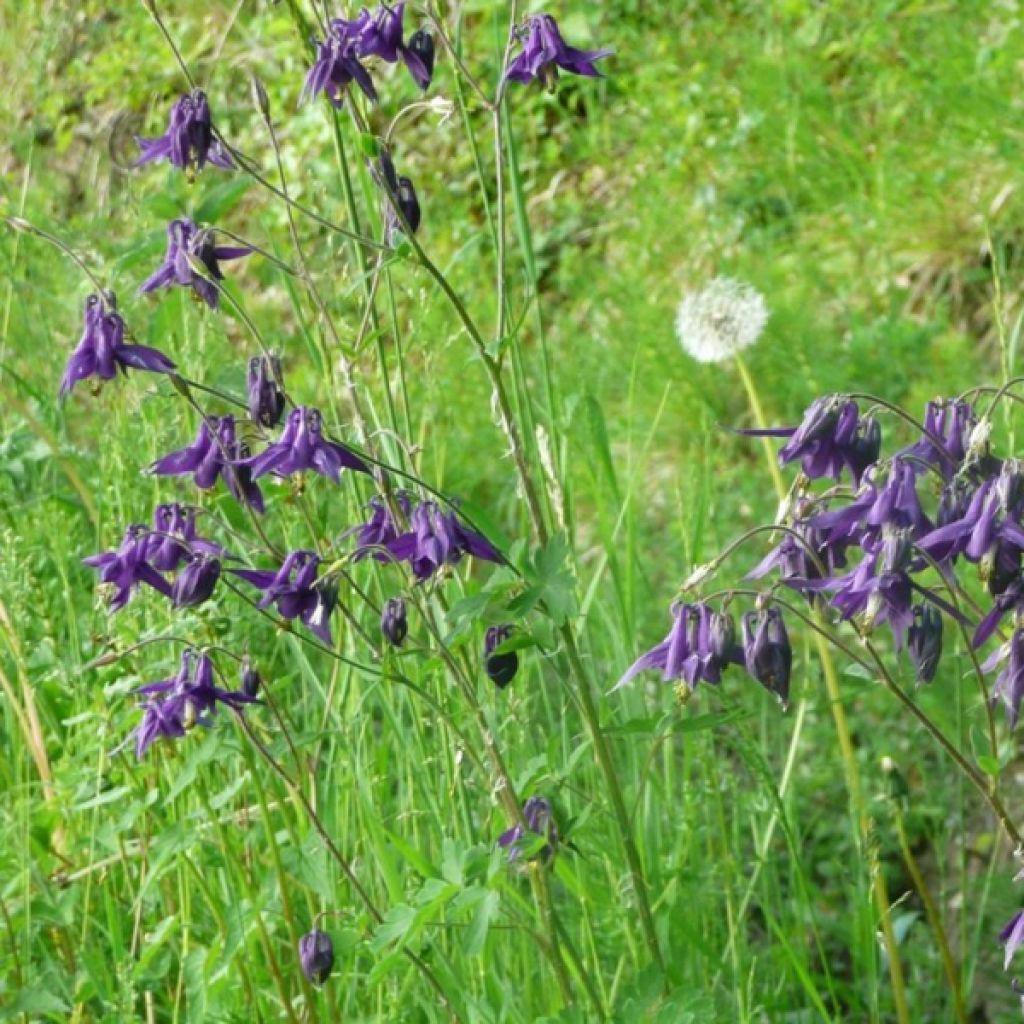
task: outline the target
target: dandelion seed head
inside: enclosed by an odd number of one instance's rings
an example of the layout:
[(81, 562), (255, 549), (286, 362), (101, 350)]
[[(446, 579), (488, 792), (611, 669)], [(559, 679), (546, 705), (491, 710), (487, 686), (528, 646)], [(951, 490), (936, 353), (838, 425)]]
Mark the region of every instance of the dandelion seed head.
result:
[(676, 320), (676, 332), (683, 349), (698, 362), (715, 363), (724, 361), (751, 346), (757, 341), (767, 321), (769, 313), (763, 296), (753, 286), (727, 277), (717, 277), (701, 290), (687, 293), (679, 304)]

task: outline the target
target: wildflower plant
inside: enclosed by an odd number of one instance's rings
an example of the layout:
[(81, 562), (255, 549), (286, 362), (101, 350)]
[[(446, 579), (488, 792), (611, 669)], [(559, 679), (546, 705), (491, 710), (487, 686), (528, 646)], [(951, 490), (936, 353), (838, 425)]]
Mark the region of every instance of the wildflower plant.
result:
[[(290, 956), (275, 958), (275, 1013), (332, 1020), (327, 992), (348, 983), (342, 957), (375, 957), (370, 984), (388, 984), (390, 1000), (413, 999), (423, 1019), (473, 1020), (484, 990), (460, 954), (479, 954), (493, 925), (522, 929), (544, 961), (551, 1013), (576, 1005), (588, 1020), (612, 1019), (617, 995), (607, 986), (604, 939), (566, 919), (582, 905), (590, 863), (548, 789), (574, 784), (549, 772), (513, 770), (503, 733), (521, 692), (540, 681), (584, 723), (575, 756), (591, 758), (602, 784), (593, 801), (610, 824), (624, 949), (636, 973), (649, 968), (666, 991), (674, 986), (669, 925), (659, 923), (648, 876), (657, 852), (638, 836), (633, 807), (645, 782), (622, 777), (606, 722), (627, 689), (656, 674), (672, 687), (666, 705), (711, 701), (752, 681), (785, 709), (797, 694), (802, 640), (811, 635), (881, 685), (935, 740), (1018, 848), (1022, 838), (997, 786), (923, 710), (902, 678), (931, 684), (957, 635), (965, 638), (987, 712), (992, 758), (999, 758), (993, 704), (1014, 728), (1024, 694), (1024, 469), (990, 443), (992, 419), (1010, 386), (984, 401), (979, 391), (930, 403), (923, 420), (862, 393), (817, 398), (799, 424), (743, 431), (779, 444), (777, 467), (793, 474), (778, 518), (752, 530), (691, 576), (669, 601), (669, 633), (630, 664), (611, 666), (595, 655), (573, 544), (565, 533), (558, 448), (537, 439), (560, 434), (553, 406), (528, 393), (522, 325), (535, 294), (514, 295), (506, 240), (516, 105), (533, 85), (557, 90), (562, 72), (595, 80), (614, 51), (570, 46), (551, 13), (511, 14), (498, 67), (464, 49), (432, 5), (387, 4), (325, 18), (323, 5), (288, 4), (305, 70), (290, 86), (295, 103), (320, 104), (341, 162), (346, 218), (319, 208), (290, 179), (267, 90), (255, 76), (253, 126), (228, 134), (221, 119), (229, 98), (201, 88), (175, 42), (174, 19), (145, 1), (187, 88), (172, 105), (164, 133), (139, 140), (138, 174), (163, 161), (192, 181), (209, 170), (250, 180), (287, 226), (271, 261), (314, 323), (309, 348), (271, 349), (246, 303), (249, 267), (264, 250), (193, 213), (170, 221), (164, 260), (132, 289), (147, 294), (136, 315), (182, 288), (197, 298), (195, 314), (244, 332), (231, 381), (208, 380), (194, 350), (164, 352), (136, 343), (107, 283), (90, 277), (84, 331), (52, 391), (77, 402), (76, 384), (137, 388), (142, 377), (167, 408), (168, 451), (136, 463), (157, 502), (139, 495), (129, 523), (104, 524), (104, 551), (83, 554), (113, 614), (131, 604), (147, 627), (141, 639), (113, 641), (96, 665), (145, 660), (145, 682), (130, 689), (137, 722), (116, 748), (119, 772), (171, 772), (200, 734), (223, 743), (222, 763), (275, 781), (341, 882), (296, 894), (304, 864), (280, 867), (272, 902), (287, 922)], [(331, 770), (320, 761), (323, 738), (296, 730), (290, 708), (322, 695), (327, 723), (359, 706), (358, 685), (368, 682), (418, 707), (416, 723), (462, 790), (459, 809), (479, 834), (479, 849), (417, 851), (418, 826), (372, 821), (427, 881), (406, 900), (396, 865), (364, 856), (358, 836), (340, 834), (322, 808)], [(395, 401), (404, 375), (392, 295), (402, 275), (437, 294), (487, 387), (515, 505), (511, 543), (491, 526), (502, 518), (475, 494), (452, 494), (426, 471)], [(487, 305), (464, 297), (431, 256), (430, 234), (446, 230), (408, 174), (404, 132), (432, 90), (456, 83), (469, 134), (468, 96), (493, 135), (491, 251), (479, 266), (495, 279)], [(761, 336), (768, 319), (766, 300), (751, 287), (721, 277), (683, 300), (676, 319), (680, 343), (701, 363), (736, 359)], [(326, 236), (359, 282), (357, 327), (338, 317), (331, 275), (316, 267), (309, 236)], [(1008, 965), (1024, 934), (1018, 913), (1003, 932)], [(17, 218), (11, 226), (50, 241), (81, 263), (67, 244)], [(749, 553), (747, 579), (723, 581), (724, 569)], [(359, 990), (351, 1003), (366, 1011), (375, 1001)], [(886, 447), (883, 420), (904, 443)], [(529, 212), (517, 197), (521, 231)]]

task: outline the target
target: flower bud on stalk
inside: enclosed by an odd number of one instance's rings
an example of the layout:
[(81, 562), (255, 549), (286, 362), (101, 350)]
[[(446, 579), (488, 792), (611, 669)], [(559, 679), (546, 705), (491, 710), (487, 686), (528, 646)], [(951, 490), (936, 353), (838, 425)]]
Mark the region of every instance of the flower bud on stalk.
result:
[(328, 978), (334, 966), (334, 953), (333, 944), (328, 934), (315, 928), (301, 938), (298, 946), (301, 969), (308, 980), (315, 985), (322, 985)]

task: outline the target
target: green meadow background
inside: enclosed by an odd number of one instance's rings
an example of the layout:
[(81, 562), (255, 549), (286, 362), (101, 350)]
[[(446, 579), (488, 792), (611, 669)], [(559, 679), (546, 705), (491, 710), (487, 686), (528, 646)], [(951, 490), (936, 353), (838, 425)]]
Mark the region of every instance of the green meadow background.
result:
[[(444, 949), (471, 1022), (588, 1021), (585, 1006), (566, 1008), (529, 932), (530, 890), (492, 848), (505, 823), (489, 789), (430, 710), (407, 691), (320, 659), (222, 590), (208, 606), (174, 615), (150, 592), (111, 619), (81, 558), (117, 545), (125, 523), (147, 520), (156, 501), (196, 499), (187, 482), (145, 476), (150, 461), (190, 440), (197, 425), (168, 384), (140, 374), (58, 404), (56, 392), (90, 286), (72, 262), (36, 237), (3, 228), (0, 248), (0, 1021), (429, 1021), (447, 1019), (397, 950)], [(1024, 250), (1022, 16), (1019, 2), (565, 1), (547, 7), (576, 45), (615, 47), (602, 81), (563, 78), (556, 92), (511, 88), (510, 291), (523, 314), (515, 355), (517, 411), (534, 448), (553, 448), (587, 661), (603, 695), (638, 654), (662, 638), (678, 583), (736, 534), (775, 515), (761, 447), (724, 429), (751, 421), (734, 369), (696, 364), (682, 353), (672, 325), (680, 295), (721, 273), (746, 279), (764, 293), (772, 318), (748, 362), (770, 421), (791, 423), (823, 391), (867, 391), (911, 407), (1014, 372)], [(869, 679), (841, 678), (873, 826), (867, 850), (856, 840), (830, 710), (807, 638), (799, 632), (790, 712), (738, 673), (681, 707), (654, 675), (600, 702), (646, 870), (668, 967), (664, 978), (648, 965), (607, 797), (585, 730), (548, 651), (528, 649), (514, 685), (499, 694), (481, 672), (478, 693), (520, 791), (550, 796), (578, 851), (560, 854), (551, 882), (558, 910), (621, 1022), (793, 1022), (895, 1020), (869, 882), (872, 869), (885, 876), (915, 1022), (954, 1019), (935, 939), (899, 843), (898, 823), (946, 924), (972, 1023), (1010, 1020), (1017, 1011), (996, 934), (1017, 906), (1010, 853), (946, 759)], [(142, 3), (0, 3), (0, 204), (63, 239), (115, 290), (136, 340), (167, 350), (189, 376), (238, 392), (253, 342), (237, 315), (211, 313), (180, 292), (140, 297), (134, 291), (163, 256), (165, 221), (187, 211), (293, 260), (284, 210), (245, 178), (209, 169), (192, 185), (164, 165), (132, 170), (133, 134), (157, 135), (184, 80)], [(409, 260), (395, 265), (384, 304), (388, 392), (374, 340), (347, 352), (385, 446), (411, 445), (421, 475), (470, 507), (505, 546), (530, 534), (480, 364), (435, 285)], [(274, 156), (248, 90), (253, 71), (266, 83), (292, 190), (304, 203), (345, 224), (344, 172), (350, 170), (361, 215), (372, 222), (377, 204), (345, 118), (339, 140), (321, 103), (297, 105), (308, 56), (288, 3), (167, 0), (160, 9), (227, 135), (270, 172)], [(229, 718), (139, 762), (118, 746), (138, 721), (132, 687), (173, 674), (175, 650), (156, 644), (99, 669), (85, 667), (107, 651), (166, 633), (252, 652), (295, 732), (302, 786), (388, 916), (374, 930), (286, 789), (254, 756)], [(397, 134), (396, 161), (415, 181), (424, 215), (418, 238), (484, 323), (493, 315), (494, 280), (487, 221), (495, 203), (489, 122), (442, 55), (431, 91), (454, 106), (409, 117)], [(291, 389), (351, 437), (336, 359), (306, 293), (258, 254), (227, 269), (234, 292), (283, 360)], [(360, 328), (364, 278), (348, 247), (301, 220), (300, 230), (345, 345)], [(963, 653), (951, 651), (920, 703), (971, 751), (985, 721)], [(488, 84), (496, 77), (508, 5), (472, 0), (447, 5), (468, 65)], [(335, 537), (360, 518), (366, 483), (310, 481), (306, 488), (320, 536)], [(334, 979), (317, 993), (301, 983), (293, 947), (320, 910), (339, 954)], [(479, 649), (486, 566), (448, 584), (453, 643)], [(411, 653), (401, 668), (473, 728), (435, 657)], [(273, 486), (268, 528), (285, 544), (309, 543), (286, 488)], [(381, 74), (378, 133), (416, 91), (401, 68)], [(1020, 819), (1020, 761), (1001, 722), (1004, 800)], [(264, 711), (250, 717), (283, 760), (292, 756)], [(375, 594), (396, 594), (400, 576), (366, 567)], [(244, 530), (223, 494), (202, 499)], [(757, 547), (729, 563), (738, 576), (764, 552)], [(336, 616), (343, 649), (358, 649)]]

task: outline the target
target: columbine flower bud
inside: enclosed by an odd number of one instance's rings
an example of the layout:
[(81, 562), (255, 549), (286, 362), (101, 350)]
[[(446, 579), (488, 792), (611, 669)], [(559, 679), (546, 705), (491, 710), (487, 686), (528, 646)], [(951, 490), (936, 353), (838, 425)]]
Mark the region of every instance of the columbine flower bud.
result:
[(269, 119), (269, 99), (265, 88), (258, 75), (252, 74), (250, 78), (251, 93), (254, 104), (265, 119)]
[(280, 359), (275, 355), (268, 356), (264, 355), (251, 358), (249, 362), (247, 380), (248, 402), (249, 415), (253, 421), (267, 428), (272, 428), (278, 425), (285, 410), (285, 397), (280, 385), (282, 374)]
[(494, 650), (510, 637), (513, 629), (511, 625), (491, 626), (487, 631), (485, 641), (485, 669), (490, 679), (501, 689), (505, 688), (514, 678), (518, 670), (518, 656), (514, 651), (500, 654), (493, 654)]
[(298, 948), (301, 968), (307, 979), (315, 985), (321, 985), (327, 980), (334, 966), (334, 953), (333, 944), (328, 934), (315, 928), (300, 939)]
[(788, 704), (789, 686), (792, 663), (792, 648), (780, 610), (773, 606), (758, 612), (749, 612), (743, 617), (742, 628), (744, 662), (750, 675), (777, 696), (784, 707)]
[(942, 651), (943, 624), (940, 612), (930, 604), (925, 603), (914, 606), (914, 621), (908, 631), (908, 652), (915, 669), (917, 680), (922, 683), (930, 683), (935, 676)]
[(196, 607), (210, 598), (221, 575), (221, 563), (217, 558), (202, 554), (196, 554), (179, 572), (171, 588), (171, 597), (175, 607)]
[(249, 656), (247, 655), (243, 657), (241, 665), (241, 690), (247, 697), (256, 697), (262, 685), (262, 680), (260, 674), (252, 665)]
[(408, 629), (406, 604), (402, 598), (392, 598), (385, 603), (381, 618), (381, 631), (390, 644), (396, 647), (400, 647), (407, 635)]

